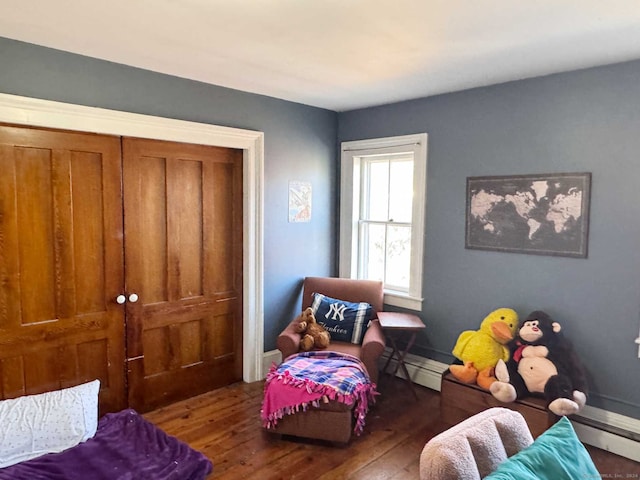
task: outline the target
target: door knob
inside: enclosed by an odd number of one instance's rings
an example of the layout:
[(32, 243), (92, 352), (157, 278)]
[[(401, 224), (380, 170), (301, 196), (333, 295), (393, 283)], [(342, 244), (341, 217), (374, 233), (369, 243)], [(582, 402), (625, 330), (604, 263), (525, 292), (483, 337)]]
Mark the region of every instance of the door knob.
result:
[(116, 303), (120, 304), (124, 304), (126, 301), (126, 296), (121, 294), (116, 297)]
[(129, 302), (133, 303), (137, 302), (139, 298), (137, 294), (133, 293), (129, 295)]

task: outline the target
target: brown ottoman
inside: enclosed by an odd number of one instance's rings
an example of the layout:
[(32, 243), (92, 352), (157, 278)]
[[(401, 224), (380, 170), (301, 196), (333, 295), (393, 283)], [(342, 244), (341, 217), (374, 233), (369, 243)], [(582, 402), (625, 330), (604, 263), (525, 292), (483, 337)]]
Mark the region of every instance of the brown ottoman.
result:
[(353, 405), (348, 405), (335, 401), (330, 401), (326, 403), (322, 403), (317, 407), (310, 406), (307, 411), (300, 411), (294, 414), (284, 416), (274, 428), (267, 430), (273, 433), (343, 443), (349, 442), (353, 429)]
[(367, 374), (364, 364), (356, 357), (338, 352), (329, 351), (317, 352), (301, 352), (289, 357), (279, 366), (274, 365), (267, 376), (261, 414), (263, 424), (269, 432), (286, 435), (344, 443), (350, 440), (352, 432), (359, 434), (363, 431), (366, 414), (377, 393)]

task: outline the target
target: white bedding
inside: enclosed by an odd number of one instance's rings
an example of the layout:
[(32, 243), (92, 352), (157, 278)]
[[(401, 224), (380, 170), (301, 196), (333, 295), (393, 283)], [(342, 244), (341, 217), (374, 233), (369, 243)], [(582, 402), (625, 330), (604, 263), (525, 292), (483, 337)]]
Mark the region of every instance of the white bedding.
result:
[(91, 382), (61, 390), (0, 401), (0, 469), (8, 466), (46, 454), (59, 452), (71, 448), (95, 435), (98, 422), (98, 394), (100, 383), (97, 379)]

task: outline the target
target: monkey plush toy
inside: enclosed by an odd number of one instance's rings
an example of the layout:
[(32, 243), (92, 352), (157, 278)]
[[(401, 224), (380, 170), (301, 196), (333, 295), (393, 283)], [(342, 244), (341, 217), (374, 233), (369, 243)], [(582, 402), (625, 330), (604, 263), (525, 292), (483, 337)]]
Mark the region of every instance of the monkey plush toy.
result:
[(498, 381), (491, 385), (490, 390), (493, 396), (500, 401), (507, 403), (532, 394), (544, 397), (548, 403), (547, 408), (558, 416), (575, 414), (585, 405), (587, 385), (584, 369), (571, 344), (561, 333), (561, 325), (552, 319), (544, 311), (533, 311), (520, 325), (516, 338), (510, 346), (511, 356), (507, 363), (499, 361), (495, 371)]

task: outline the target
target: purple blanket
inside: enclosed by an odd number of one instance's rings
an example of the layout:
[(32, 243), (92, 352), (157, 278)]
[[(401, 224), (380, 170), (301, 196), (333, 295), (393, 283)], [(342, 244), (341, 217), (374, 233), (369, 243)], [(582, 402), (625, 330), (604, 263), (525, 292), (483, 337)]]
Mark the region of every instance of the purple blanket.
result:
[(203, 480), (212, 470), (212, 465), (208, 458), (174, 437), (170, 436), (146, 420), (132, 409), (105, 415), (99, 422), (96, 435), (87, 441), (63, 452), (46, 455), (21, 463), (0, 470), (0, 480)]

